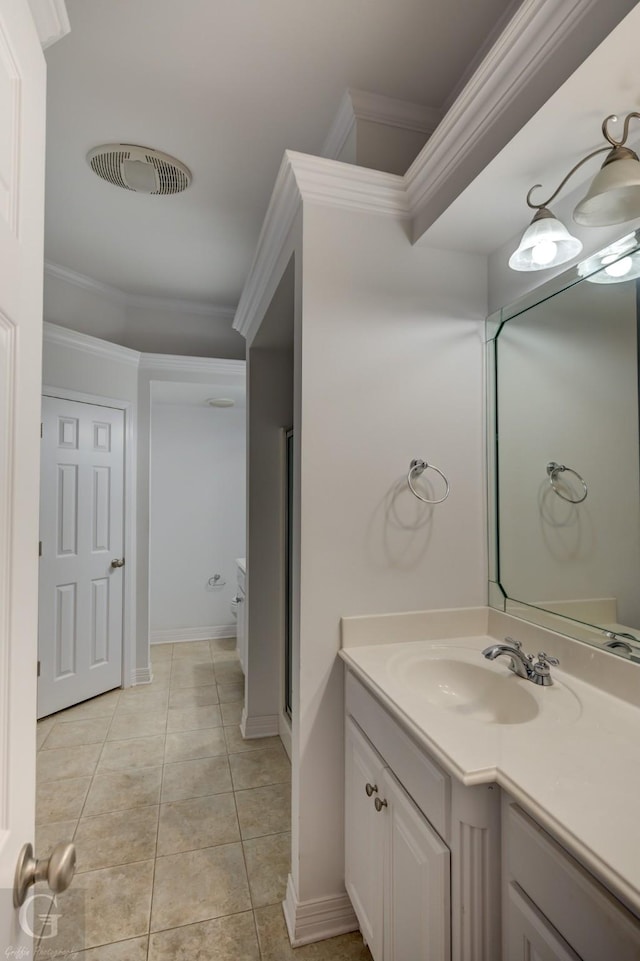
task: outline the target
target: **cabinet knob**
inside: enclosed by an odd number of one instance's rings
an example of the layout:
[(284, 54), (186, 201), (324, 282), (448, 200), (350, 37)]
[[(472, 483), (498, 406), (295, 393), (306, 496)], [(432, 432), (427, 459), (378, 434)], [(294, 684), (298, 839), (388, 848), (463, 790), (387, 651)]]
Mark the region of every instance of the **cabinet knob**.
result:
[(365, 790), (368, 797), (371, 797), (373, 793), (374, 793), (378, 792), (378, 788), (377, 785), (372, 785), (371, 783), (367, 783), (365, 787)]
[(374, 802), (375, 807), (377, 812), (381, 812), (383, 808), (387, 807), (388, 803), (386, 799), (382, 800), (377, 797)]

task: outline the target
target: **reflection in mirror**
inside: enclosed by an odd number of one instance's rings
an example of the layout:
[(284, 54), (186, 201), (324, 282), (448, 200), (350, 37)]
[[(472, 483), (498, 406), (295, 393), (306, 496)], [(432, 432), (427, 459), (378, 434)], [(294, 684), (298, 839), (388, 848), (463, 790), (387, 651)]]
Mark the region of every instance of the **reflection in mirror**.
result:
[(509, 612), (603, 646), (622, 655), (640, 661), (640, 445), (638, 405), (638, 282), (620, 254), (632, 262), (636, 236), (612, 260), (589, 258), (601, 271), (576, 282), (580, 269), (567, 273), (558, 292), (525, 309), (502, 314), (488, 329), (492, 356), (491, 427), (495, 427), (495, 448), (490, 457), (495, 477), (495, 548), (490, 596)]

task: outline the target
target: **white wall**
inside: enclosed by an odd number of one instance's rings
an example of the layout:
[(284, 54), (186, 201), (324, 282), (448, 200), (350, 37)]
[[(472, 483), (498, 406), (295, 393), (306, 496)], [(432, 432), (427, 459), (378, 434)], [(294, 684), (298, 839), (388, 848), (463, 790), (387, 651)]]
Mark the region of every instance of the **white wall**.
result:
[[(245, 410), (240, 407), (221, 409), (210, 407), (154, 403), (152, 391), (150, 485), (150, 620), (151, 640), (166, 640), (186, 628), (188, 637), (199, 629), (207, 636), (230, 636), (235, 634), (235, 623), (230, 611), (231, 598), (237, 593), (235, 558), (245, 556)], [(219, 572), (226, 586), (214, 590), (208, 589), (207, 580)]]
[[(483, 321), (486, 311), (486, 263), (484, 258), (411, 247), (404, 223), (384, 217), (304, 204), (301, 365), (297, 381), (300, 435), (300, 585), (299, 678), (294, 697), (293, 740), (293, 880), (299, 901), (335, 896), (343, 893), (343, 670), (338, 658), (341, 616), (486, 604), (487, 578), (483, 449)], [(420, 504), (406, 488), (406, 474), (412, 457), (426, 457), (448, 474), (452, 493), (445, 503), (433, 508)]]

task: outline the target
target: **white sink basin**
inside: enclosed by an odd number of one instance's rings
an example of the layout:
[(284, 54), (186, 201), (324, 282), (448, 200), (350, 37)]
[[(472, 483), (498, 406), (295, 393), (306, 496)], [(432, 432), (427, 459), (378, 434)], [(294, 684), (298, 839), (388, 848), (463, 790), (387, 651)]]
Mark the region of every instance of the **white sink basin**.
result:
[(479, 651), (462, 648), (447, 649), (435, 648), (427, 652), (405, 653), (393, 659), (389, 666), (390, 675), (434, 706), (451, 712), (462, 718), (489, 724), (510, 725), (526, 723), (536, 720), (569, 721), (577, 719), (581, 712), (580, 703), (573, 693), (557, 682), (548, 687), (538, 687), (528, 680), (518, 677), (504, 665), (490, 663), (484, 659)]

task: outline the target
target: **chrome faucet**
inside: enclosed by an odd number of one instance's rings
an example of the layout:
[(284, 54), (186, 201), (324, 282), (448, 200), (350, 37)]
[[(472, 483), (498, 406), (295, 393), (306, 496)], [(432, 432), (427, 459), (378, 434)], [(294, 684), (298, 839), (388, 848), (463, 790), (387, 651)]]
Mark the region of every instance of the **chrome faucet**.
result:
[(538, 655), (538, 660), (534, 663), (533, 655), (524, 654), (521, 643), (507, 635), (504, 643), (500, 643), (489, 646), (482, 653), (486, 658), (493, 660), (502, 655), (509, 657), (509, 669), (517, 675), (541, 686), (550, 686), (553, 682), (550, 671), (550, 665), (559, 665), (559, 660), (541, 651)]

